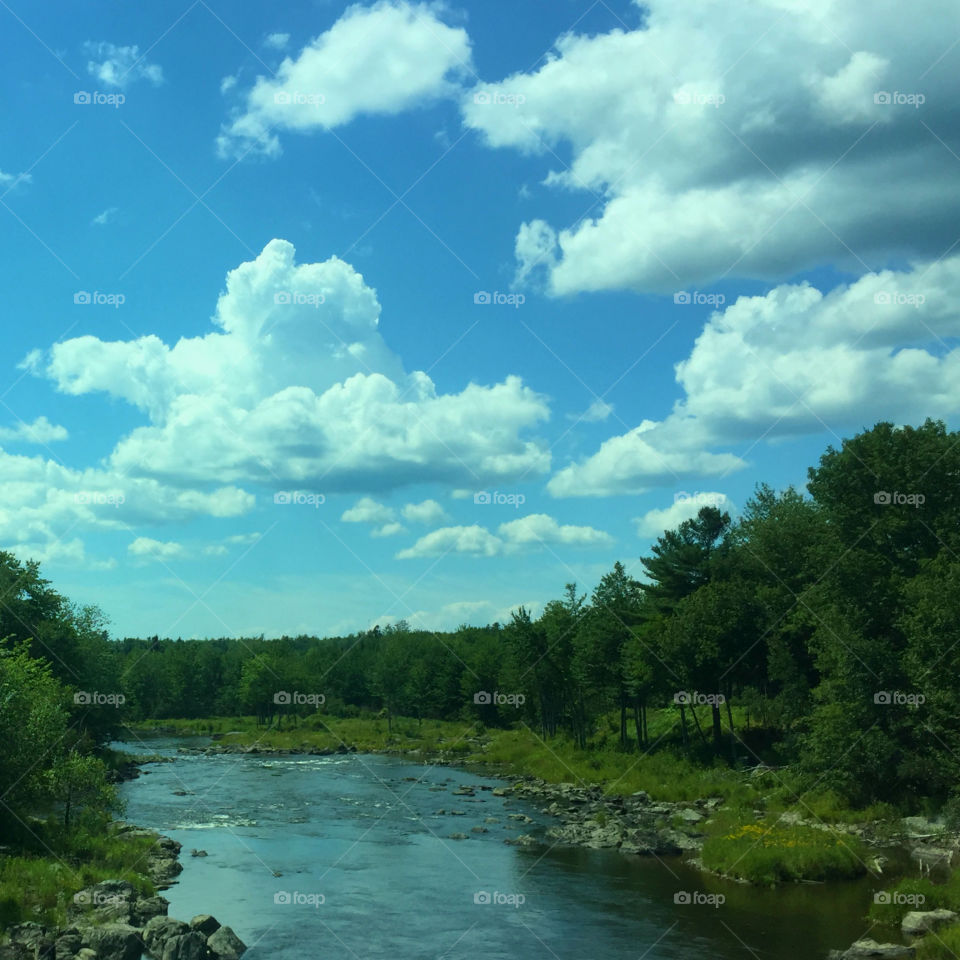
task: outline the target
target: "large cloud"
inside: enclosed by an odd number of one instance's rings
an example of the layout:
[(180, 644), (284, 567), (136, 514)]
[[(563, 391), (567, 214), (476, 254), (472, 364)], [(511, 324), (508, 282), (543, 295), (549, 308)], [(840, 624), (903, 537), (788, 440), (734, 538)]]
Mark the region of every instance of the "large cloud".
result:
[[(520, 227), (515, 245), (521, 281), (544, 269), (549, 292), (559, 295), (586, 290), (628, 289), (669, 292), (731, 276), (783, 280), (819, 262), (841, 262), (856, 272), (887, 265), (886, 257), (901, 255), (937, 256), (953, 242), (960, 201), (953, 187), (960, 144), (960, 105), (955, 82), (960, 53), (945, 25), (957, 22), (951, 0), (928, 0), (920, 16), (906, 17), (896, 4), (822, 0), (813, 6), (779, 0), (709, 0), (694, 5), (648, 0), (644, 27), (593, 36), (565, 35), (542, 67), (474, 88), (462, 101), (466, 125), (479, 130), (490, 146), (544, 154), (552, 164), (571, 151), (571, 166), (552, 170), (546, 183), (561, 189), (583, 191), (586, 218), (568, 227), (537, 218)], [(586, 208), (599, 198), (599, 214)]]
[(960, 349), (951, 345), (960, 332), (960, 256), (902, 271), (871, 273), (825, 294), (809, 284), (783, 284), (763, 296), (742, 297), (725, 310), (712, 315), (687, 358), (676, 366), (676, 379), (685, 392), (665, 421), (647, 421), (628, 433), (606, 440), (592, 456), (561, 469), (547, 485), (554, 496), (582, 496), (639, 493), (656, 486), (680, 486), (699, 476), (719, 477), (746, 464), (738, 456), (712, 453), (708, 448), (737, 443), (749, 445), (761, 439), (832, 431), (837, 436), (872, 425), (875, 421), (918, 422), (929, 416), (946, 418), (960, 410)]
[(150, 421), (121, 439), (106, 463), (109, 469), (123, 476), (149, 478), (175, 486), (256, 483), (272, 489), (373, 492), (420, 482), (479, 483), (501, 481), (547, 470), (551, 456), (543, 443), (520, 435), (549, 416), (545, 400), (513, 376), (489, 387), (470, 383), (458, 394), (438, 394), (431, 379), (423, 372), (406, 373), (378, 334), (379, 303), (358, 272), (335, 257), (323, 263), (296, 265), (292, 244), (274, 239), (256, 259), (231, 271), (213, 319), (218, 330), (169, 345), (154, 336), (110, 343), (88, 335), (55, 344), (46, 356), (33, 353), (27, 362), (53, 379), (61, 391), (77, 395), (100, 391), (138, 407)]
[(330, 29), (307, 44), (295, 58), (285, 58), (273, 79), (261, 76), (246, 94), (245, 104), (224, 127), (217, 143), (221, 155), (255, 152), (275, 157), (281, 151), (276, 129), (300, 132), (333, 128), (347, 123), (359, 114), (392, 114), (422, 105), (457, 90), (452, 78), (470, 64), (470, 42), (465, 29), (447, 26), (438, 18), (436, 5), (381, 1), (370, 7), (351, 6)]

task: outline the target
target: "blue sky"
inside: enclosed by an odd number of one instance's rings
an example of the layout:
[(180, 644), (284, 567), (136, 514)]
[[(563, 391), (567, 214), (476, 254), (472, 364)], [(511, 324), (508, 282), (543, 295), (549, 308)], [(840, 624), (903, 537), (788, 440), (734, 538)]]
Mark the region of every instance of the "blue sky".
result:
[(537, 611), (572, 579), (587, 591), (619, 559), (634, 573), (656, 534), (713, 502), (736, 514), (758, 481), (799, 485), (826, 446), (882, 420), (952, 419), (960, 402), (957, 349), (960, 13), (938, 0), (906, 24), (893, 6), (831, 0), (639, 5), (631, 2), (242, 4), (188, 3), (3, 6), (0, 254), (5, 262), (0, 391), (0, 545), (42, 568), (69, 597), (104, 608), (116, 635), (204, 636), (348, 632), (404, 618), (427, 629), (503, 620), (521, 602)]

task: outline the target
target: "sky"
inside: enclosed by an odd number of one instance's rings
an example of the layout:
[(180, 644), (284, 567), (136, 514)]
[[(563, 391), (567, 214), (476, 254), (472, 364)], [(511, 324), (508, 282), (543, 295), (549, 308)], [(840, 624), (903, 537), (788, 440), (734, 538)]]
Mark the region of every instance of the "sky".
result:
[(697, 3), (568, 0), (254, 4), (204, 0), (134, 4), (0, 2), (0, 278), (0, 548), (39, 562), (45, 575), (72, 600), (101, 607), (115, 636), (338, 635), (403, 620), (428, 630), (507, 620), (520, 603), (537, 613), (572, 580), (587, 593), (618, 559), (638, 578), (653, 540), (708, 504), (737, 515), (759, 482), (801, 488), (823, 450), (883, 420), (916, 424), (931, 416), (954, 424), (960, 403), (960, 7), (947, 0), (921, 0), (908, 19), (892, 0), (707, 0)]

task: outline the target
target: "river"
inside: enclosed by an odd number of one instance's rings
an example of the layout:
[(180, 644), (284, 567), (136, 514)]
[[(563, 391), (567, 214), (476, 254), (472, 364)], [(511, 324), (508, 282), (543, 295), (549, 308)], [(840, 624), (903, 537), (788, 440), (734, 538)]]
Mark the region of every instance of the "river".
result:
[[(115, 745), (135, 753), (152, 752), (176, 756), (175, 762), (146, 764), (149, 774), (121, 785), (128, 820), (160, 831), (183, 843), (181, 876), (164, 894), (170, 901), (170, 915), (185, 920), (204, 912), (231, 926), (249, 947), (244, 960), (387, 960), (537, 958), (548, 960), (619, 960), (625, 958), (703, 960), (814, 960), (863, 936), (869, 925), (864, 919), (875, 882), (865, 879), (850, 883), (759, 889), (709, 878), (673, 859), (636, 858), (605, 850), (509, 846), (502, 839), (525, 832), (537, 835), (552, 821), (529, 805), (479, 788), (502, 786), (501, 782), (454, 768), (416, 764), (384, 755), (306, 756), (178, 755), (177, 746), (206, 744), (208, 740), (156, 738), (144, 743)], [(462, 783), (476, 786), (475, 797), (450, 795)], [(524, 813), (536, 821), (527, 825), (508, 817)], [(205, 849), (207, 857), (191, 857), (191, 849)], [(465, 840), (448, 839), (453, 832), (468, 834)]]

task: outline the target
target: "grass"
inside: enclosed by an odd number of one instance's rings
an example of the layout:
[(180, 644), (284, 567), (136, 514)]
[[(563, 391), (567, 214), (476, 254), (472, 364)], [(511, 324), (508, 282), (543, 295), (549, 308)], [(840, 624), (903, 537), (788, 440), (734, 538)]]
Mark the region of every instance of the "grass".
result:
[(944, 908), (960, 912), (960, 871), (952, 871), (946, 881), (941, 884), (935, 884), (927, 878), (904, 878), (888, 890), (882, 892), (885, 896), (871, 904), (868, 914), (868, 920), (889, 926), (899, 928), (902, 920), (906, 913), (915, 910), (923, 911)]
[(916, 944), (916, 960), (955, 960), (960, 954), (960, 923), (927, 935)]
[(122, 878), (128, 880), (145, 896), (154, 895), (155, 888), (144, 872), (146, 852), (153, 846), (151, 838), (112, 835), (105, 832), (74, 831), (67, 839), (59, 835), (54, 825), (48, 825), (45, 838), (54, 854), (34, 855), (0, 856), (0, 931), (17, 923), (32, 921), (47, 925), (64, 925), (67, 918), (66, 909), (75, 893), (102, 880)]
[(797, 880), (829, 880), (850, 878), (864, 873), (867, 854), (861, 842), (845, 833), (798, 824), (790, 825), (759, 822), (731, 823), (729, 816), (714, 820), (711, 834), (706, 840), (701, 855), (704, 866), (723, 875), (743, 879), (755, 884), (768, 885)]

